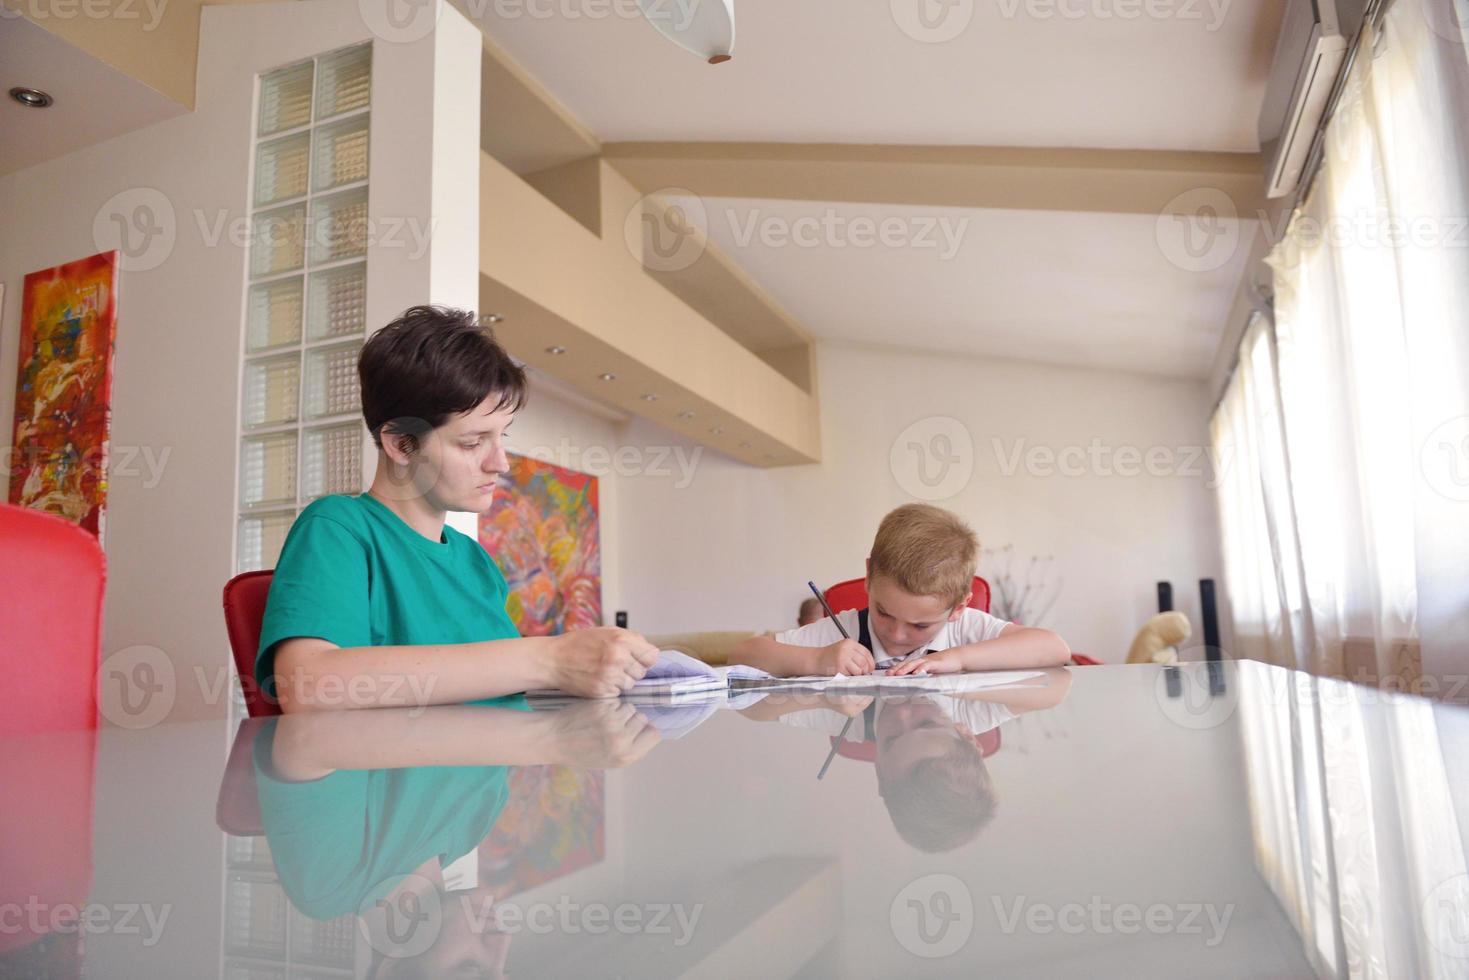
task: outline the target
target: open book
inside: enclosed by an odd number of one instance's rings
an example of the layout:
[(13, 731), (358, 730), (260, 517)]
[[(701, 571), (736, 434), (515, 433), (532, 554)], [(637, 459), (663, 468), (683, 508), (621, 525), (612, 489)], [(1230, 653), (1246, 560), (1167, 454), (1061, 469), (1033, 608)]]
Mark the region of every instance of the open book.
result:
[[(732, 680), (771, 680), (774, 676), (764, 671), (744, 665), (715, 667), (676, 650), (661, 650), (656, 662), (630, 690), (623, 693), (622, 697), (629, 700), (654, 699), (664, 703), (674, 700), (703, 700), (726, 694)], [(569, 698), (574, 696), (558, 690), (527, 691), (528, 698)]]
[[(644, 700), (667, 704), (682, 701), (709, 700), (753, 691), (767, 693), (779, 690), (830, 690), (846, 691), (895, 690), (956, 693), (1006, 686), (1040, 676), (1041, 671), (993, 671), (932, 675), (922, 672), (899, 676), (890, 676), (881, 672), (865, 675), (777, 677), (757, 668), (746, 665), (715, 667), (678, 651), (662, 650), (655, 665), (621, 697), (634, 701)], [(541, 690), (526, 693), (529, 698), (542, 699), (575, 697), (559, 690)]]

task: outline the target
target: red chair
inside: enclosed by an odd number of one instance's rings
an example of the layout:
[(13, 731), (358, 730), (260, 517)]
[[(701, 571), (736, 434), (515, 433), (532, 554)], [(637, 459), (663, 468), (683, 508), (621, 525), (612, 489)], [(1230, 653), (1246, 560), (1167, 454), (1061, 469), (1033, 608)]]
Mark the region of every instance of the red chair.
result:
[(5, 542), (5, 561), (0, 564), (0, 593), (7, 597), (5, 618), (0, 627), (0, 670), (7, 684), (4, 712), (0, 712), (0, 734), (96, 729), (97, 725), (97, 695), (106, 559), (96, 537), (67, 520), (29, 508), (0, 503), (0, 539)]
[[(833, 612), (839, 612), (849, 609), (862, 609), (867, 607), (868, 599), (864, 577), (838, 583), (827, 589), (824, 595)], [(990, 609), (990, 587), (982, 577), (974, 576), (971, 597), (967, 606), (986, 612)]]
[[(0, 503), (0, 541), (4, 541), (5, 561), (0, 564), (0, 593), (7, 597), (0, 629), (0, 667), (5, 678), (5, 704), (0, 716), (0, 786), (4, 787), (5, 805), (0, 807), (0, 907), (28, 902), (54, 907), (83, 904), (91, 891), (94, 776), (98, 706), (97, 698), (106, 561), (96, 536), (61, 518), (29, 508)], [(0, 974), (20, 976), (82, 976), (81, 932), (53, 933), (48, 923), (17, 916), (14, 929), (0, 929)]]
[(278, 703), (263, 692), (255, 680), (254, 670), (268, 594), (274, 570), (262, 570), (243, 573), (232, 578), (225, 586), (223, 592), (223, 607), (229, 641), (244, 695), (244, 699), (250, 718), (281, 715)]

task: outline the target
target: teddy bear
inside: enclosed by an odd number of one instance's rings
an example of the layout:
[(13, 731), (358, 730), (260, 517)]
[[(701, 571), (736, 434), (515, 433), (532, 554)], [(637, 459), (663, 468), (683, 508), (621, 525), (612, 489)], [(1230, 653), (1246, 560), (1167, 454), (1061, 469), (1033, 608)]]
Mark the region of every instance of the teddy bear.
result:
[(1177, 611), (1169, 611), (1152, 616), (1137, 633), (1131, 645), (1127, 658), (1129, 664), (1147, 663), (1174, 664), (1178, 662), (1177, 647), (1191, 636), (1191, 627), (1186, 615)]

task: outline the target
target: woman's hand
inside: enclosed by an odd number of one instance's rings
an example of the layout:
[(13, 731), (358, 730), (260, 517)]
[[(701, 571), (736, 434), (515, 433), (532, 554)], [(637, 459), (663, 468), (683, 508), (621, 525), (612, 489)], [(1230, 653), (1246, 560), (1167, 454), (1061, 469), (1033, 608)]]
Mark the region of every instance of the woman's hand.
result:
[(638, 633), (615, 627), (600, 627), (572, 631), (554, 638), (550, 668), (552, 686), (569, 694), (589, 698), (615, 697), (632, 687), (657, 660), (658, 650)]

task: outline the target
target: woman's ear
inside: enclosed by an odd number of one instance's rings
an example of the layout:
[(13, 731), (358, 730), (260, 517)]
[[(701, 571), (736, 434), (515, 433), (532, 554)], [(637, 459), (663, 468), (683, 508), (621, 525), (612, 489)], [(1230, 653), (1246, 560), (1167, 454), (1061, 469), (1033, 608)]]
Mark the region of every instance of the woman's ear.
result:
[(397, 431), (386, 424), (380, 431), (380, 443), (383, 451), (394, 464), (405, 466), (412, 462), (412, 458), (417, 449), (417, 440), (411, 435)]

